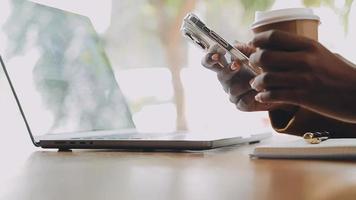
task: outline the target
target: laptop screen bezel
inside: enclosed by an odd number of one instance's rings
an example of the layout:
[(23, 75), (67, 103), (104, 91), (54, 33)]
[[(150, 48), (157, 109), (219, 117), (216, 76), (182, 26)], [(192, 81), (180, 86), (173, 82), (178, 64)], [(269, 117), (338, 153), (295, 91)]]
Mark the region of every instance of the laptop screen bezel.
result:
[(15, 99), (17, 106), (18, 107), (25, 124), (26, 128), (28, 132), (32, 142), (36, 147), (40, 147), (39, 142), (36, 142), (33, 135), (27, 119), (25, 114), (23, 110), (19, 99), (15, 89), (13, 85), (7, 70), (4, 62), (1, 55), (0, 56), (0, 61), (7, 80), (10, 86), (10, 88)]

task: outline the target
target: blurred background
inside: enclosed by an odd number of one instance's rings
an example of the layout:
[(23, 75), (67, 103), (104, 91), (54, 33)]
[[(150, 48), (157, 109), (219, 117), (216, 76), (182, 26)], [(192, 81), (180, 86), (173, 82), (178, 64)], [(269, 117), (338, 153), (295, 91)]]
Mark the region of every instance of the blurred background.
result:
[[(88, 16), (91, 20), (104, 45), (106, 52), (114, 70), (116, 78), (133, 114), (133, 121), (138, 129), (144, 131), (167, 131), (182, 130), (224, 132), (251, 132), (270, 128), (268, 117), (266, 112), (245, 113), (238, 111), (229, 101), (218, 82), (214, 73), (203, 68), (200, 63), (203, 52), (186, 41), (181, 35), (179, 30), (183, 17), (189, 12), (194, 12), (209, 26), (229, 41), (237, 40), (243, 42), (248, 42), (252, 36), (250, 28), (254, 18), (255, 11), (296, 7), (311, 7), (321, 19), (321, 24), (319, 30), (319, 41), (330, 49), (355, 62), (354, 45), (356, 41), (356, 24), (350, 19), (356, 19), (356, 7), (352, 0), (222, 0), (218, 1), (198, 0), (125, 0), (116, 1), (108, 0), (36, 0), (36, 2), (83, 15)], [(2, 134), (9, 134), (15, 131), (25, 132), (25, 128), (15, 105), (6, 81), (1, 71), (0, 117)], [(0, 0), (0, 22), (6, 20), (9, 15), (8, 11), (11, 4), (10, 0)], [(0, 44), (5, 39), (0, 37)]]

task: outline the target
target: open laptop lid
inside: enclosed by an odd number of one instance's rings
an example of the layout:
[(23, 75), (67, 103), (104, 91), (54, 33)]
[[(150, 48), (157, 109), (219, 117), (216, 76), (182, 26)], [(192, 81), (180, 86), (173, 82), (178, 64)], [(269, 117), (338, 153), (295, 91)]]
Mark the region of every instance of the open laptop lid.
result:
[(2, 56), (3, 60), (2, 65), (6, 64), (6, 68), (13, 87), (13, 93), (17, 94), (18, 102), (29, 131), (33, 142), (37, 143), (34, 138), (46, 134), (53, 134), (84, 131), (126, 129), (135, 127), (129, 109), (117, 83), (115, 77), (99, 39), (89, 19), (86, 17), (27, 1), (19, 0), (10, 1), (10, 12), (8, 17), (0, 26), (0, 36), (6, 39)]

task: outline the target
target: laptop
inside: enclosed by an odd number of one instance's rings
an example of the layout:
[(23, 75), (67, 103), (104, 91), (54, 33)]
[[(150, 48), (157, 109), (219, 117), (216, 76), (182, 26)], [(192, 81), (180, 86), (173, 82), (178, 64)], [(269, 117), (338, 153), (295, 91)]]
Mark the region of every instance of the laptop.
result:
[(1, 64), (33, 144), (38, 147), (47, 148), (56, 148), (61, 150), (76, 149), (146, 149), (201, 150), (246, 143), (254, 143), (271, 136), (270, 132), (242, 136), (238, 134), (227, 136), (221, 133), (216, 134), (185, 132), (163, 133), (141, 133), (136, 130), (129, 107), (121, 91), (100, 40), (91, 23), (87, 17), (28, 1), (12, 1), (11, 11), (9, 16), (1, 27), (1, 33), (6, 40), (4, 51), (0, 57)]

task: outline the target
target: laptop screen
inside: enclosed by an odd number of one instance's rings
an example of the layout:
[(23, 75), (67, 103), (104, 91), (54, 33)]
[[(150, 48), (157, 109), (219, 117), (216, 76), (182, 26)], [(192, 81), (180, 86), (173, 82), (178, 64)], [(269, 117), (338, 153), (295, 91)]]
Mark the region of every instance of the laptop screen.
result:
[(26, 1), (20, 0), (13, 0), (10, 4), (10, 10), (9, 17), (1, 23), (1, 29), (0, 33), (5, 42), (2, 55), (11, 79), (33, 134), (37, 136), (45, 134), (100, 130), (108, 130), (134, 128), (134, 126), (129, 109), (117, 83), (112, 69), (105, 54), (103, 47), (91, 23), (87, 17)]

